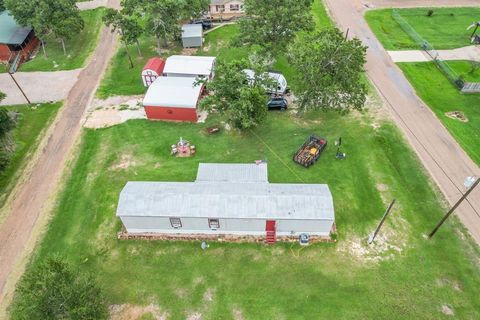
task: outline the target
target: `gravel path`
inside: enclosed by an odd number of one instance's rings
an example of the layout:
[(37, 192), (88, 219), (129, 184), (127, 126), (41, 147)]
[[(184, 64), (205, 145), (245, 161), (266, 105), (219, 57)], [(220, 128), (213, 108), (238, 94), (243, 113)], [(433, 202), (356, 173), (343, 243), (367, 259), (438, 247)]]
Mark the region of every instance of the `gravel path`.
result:
[[(29, 99), (33, 103), (39, 103), (44, 102), (64, 100), (78, 79), (81, 69), (74, 70), (49, 72), (18, 72), (13, 75), (18, 84), (22, 88)], [(8, 73), (0, 73), (0, 91), (6, 93), (7, 97), (0, 104), (1, 105), (6, 105), (23, 104), (27, 102), (19, 89)]]
[[(18, 187), (16, 193), (10, 197), (8, 205), (9, 212), (0, 228), (0, 319), (6, 319), (6, 309), (12, 298), (15, 285), (22, 273), (35, 244), (48, 220), (48, 213), (52, 208), (59, 183), (75, 143), (81, 131), (81, 124), (86, 110), (92, 100), (97, 87), (117, 46), (117, 36), (106, 28), (102, 28), (100, 39), (89, 63), (80, 73), (77, 81), (69, 93), (64, 105), (48, 135), (43, 139), (44, 147), (38, 151), (39, 155), (33, 160), (32, 168), (23, 184)], [(119, 7), (119, 0), (109, 0), (109, 6)], [(43, 86), (44, 90), (49, 89)]]
[[(480, 176), (480, 168), (472, 161), (430, 109), (416, 94), (414, 90), (399, 68), (395, 64), (371, 31), (363, 17), (365, 7), (360, 0), (326, 0), (330, 12), (335, 20), (342, 30), (350, 29), (350, 35), (358, 37), (364, 44), (368, 46), (366, 70), (369, 77), (385, 102), (385, 108), (390, 111), (393, 119), (405, 135), (426, 169), (437, 184), (450, 204), (456, 202), (465, 190), (463, 183), (466, 176)], [(476, 241), (480, 244), (480, 188), (477, 188), (461, 206), (457, 209), (456, 213)], [(463, 1), (446, 1), (436, 0), (435, 3), (450, 4), (458, 4)], [(427, 1), (416, 1), (415, 3), (424, 3)], [(432, 221), (432, 229), (436, 221)], [(403, 0), (399, 2), (409, 2)]]
[[(444, 60), (465, 60), (476, 61), (480, 62), (480, 46), (468, 46), (460, 48), (448, 50), (437, 50), (440, 57)], [(431, 57), (422, 50), (403, 50), (399, 51), (387, 51), (392, 61), (397, 62), (419, 62), (430, 61)]]

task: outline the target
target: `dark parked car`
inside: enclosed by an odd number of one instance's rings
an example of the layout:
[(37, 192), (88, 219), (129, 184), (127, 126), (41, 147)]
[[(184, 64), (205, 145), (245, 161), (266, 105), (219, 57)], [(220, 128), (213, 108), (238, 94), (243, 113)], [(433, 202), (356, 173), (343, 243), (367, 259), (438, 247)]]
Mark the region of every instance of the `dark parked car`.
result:
[(194, 24), (201, 24), (203, 29), (206, 30), (212, 28), (213, 24), (211, 20), (201, 19), (197, 20), (193, 20), (189, 23)]
[(271, 97), (267, 105), (269, 110), (280, 109), (278, 110), (284, 111), (287, 109), (288, 105), (288, 103), (286, 99), (282, 97)]

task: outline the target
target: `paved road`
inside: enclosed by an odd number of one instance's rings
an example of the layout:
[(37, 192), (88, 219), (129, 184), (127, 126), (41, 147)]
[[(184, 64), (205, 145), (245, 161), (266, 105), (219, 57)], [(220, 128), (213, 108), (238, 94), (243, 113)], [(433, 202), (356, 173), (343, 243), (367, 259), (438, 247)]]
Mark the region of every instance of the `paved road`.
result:
[[(449, 7), (472, 6), (479, 6), (479, 0), (363, 0), (361, 2), (362, 6), (370, 8), (390, 8), (394, 7), (398, 8), (421, 7)], [(357, 2), (359, 0), (353, 0), (353, 2)]]
[[(13, 75), (15, 79), (32, 103), (37, 103), (63, 100), (67, 97), (70, 91), (77, 81), (80, 73), (81, 69), (75, 70), (46, 72), (18, 72)], [(25, 104), (27, 101), (14, 81), (8, 73), (0, 73), (0, 91), (6, 93), (7, 97), (0, 103), (0, 105), (6, 105)]]
[[(92, 99), (99, 82), (116, 47), (116, 36), (104, 28), (101, 32), (101, 37), (89, 63), (81, 72), (77, 82), (66, 99), (65, 104), (42, 152), (35, 163), (28, 179), (19, 189), (10, 204), (10, 213), (0, 227), (0, 318), (5, 315), (5, 308), (12, 296), (13, 288), (23, 269), (29, 253), (38, 236), (38, 229), (40, 229), (50, 202), (65, 167), (65, 163), (80, 132), (82, 119), (85, 111)], [(110, 5), (118, 7), (118, 0), (110, 0)]]
[[(436, 50), (440, 58), (444, 60), (467, 60), (480, 62), (480, 46), (469, 46), (465, 47), (447, 50)], [(393, 51), (387, 51), (392, 61), (397, 62), (423, 62), (432, 60), (431, 56), (422, 50), (397, 50)]]
[[(366, 70), (369, 77), (385, 101), (385, 105), (391, 113), (394, 120), (404, 133), (423, 164), (450, 203), (454, 203), (465, 190), (463, 183), (465, 177), (473, 175), (480, 176), (480, 169), (466, 154), (430, 109), (416, 95), (413, 89), (399, 68), (395, 65), (369, 28), (363, 17), (364, 5), (360, 0), (326, 0), (330, 12), (342, 30), (350, 29), (350, 34), (359, 38), (368, 46)], [(469, 197), (469, 201), (462, 204), (456, 211), (462, 222), (468, 229), (476, 241), (480, 244), (480, 188), (477, 188)], [(449, 1), (436, 1), (446, 5)], [(458, 3), (462, 1), (451, 0), (450, 3)], [(419, 3), (428, 1), (415, 1)], [(432, 226), (436, 223), (432, 220)], [(401, 3), (409, 1), (402, 0)]]

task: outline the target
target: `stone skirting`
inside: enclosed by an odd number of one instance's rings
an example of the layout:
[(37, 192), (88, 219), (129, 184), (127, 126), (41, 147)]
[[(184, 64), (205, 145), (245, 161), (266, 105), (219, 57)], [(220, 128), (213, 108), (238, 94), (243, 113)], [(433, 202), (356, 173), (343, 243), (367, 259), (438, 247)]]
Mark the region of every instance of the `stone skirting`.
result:
[[(169, 241), (206, 241), (204, 240), (213, 241), (225, 242), (244, 243), (261, 243), (266, 242), (266, 235), (261, 235), (257, 236), (253, 235), (244, 235), (222, 234), (217, 235), (199, 234), (181, 234), (159, 233), (129, 233), (124, 230), (118, 233), (118, 239), (123, 240), (128, 240), (130, 239), (156, 241), (154, 240)], [(336, 242), (329, 236), (320, 236), (310, 235), (309, 243), (322, 242)], [(278, 242), (299, 242), (298, 236), (277, 236), (276, 238)]]

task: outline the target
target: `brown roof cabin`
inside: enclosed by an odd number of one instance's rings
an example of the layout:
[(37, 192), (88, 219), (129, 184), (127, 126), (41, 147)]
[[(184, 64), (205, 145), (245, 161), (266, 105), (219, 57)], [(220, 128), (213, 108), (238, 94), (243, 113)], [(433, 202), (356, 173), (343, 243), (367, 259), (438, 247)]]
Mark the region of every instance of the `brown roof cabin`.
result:
[(10, 72), (15, 72), (19, 65), (30, 57), (33, 52), (39, 45), (39, 41), (31, 27), (20, 26), (15, 20), (7, 11), (0, 12), (0, 63), (6, 63)]

